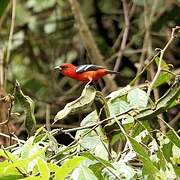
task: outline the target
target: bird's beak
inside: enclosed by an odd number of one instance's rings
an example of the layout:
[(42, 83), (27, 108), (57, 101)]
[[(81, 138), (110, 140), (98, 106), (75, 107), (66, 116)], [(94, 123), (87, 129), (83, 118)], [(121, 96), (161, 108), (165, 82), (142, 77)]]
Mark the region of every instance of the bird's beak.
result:
[(54, 70), (60, 70), (61, 72), (62, 68), (60, 66), (56, 66), (55, 65)]

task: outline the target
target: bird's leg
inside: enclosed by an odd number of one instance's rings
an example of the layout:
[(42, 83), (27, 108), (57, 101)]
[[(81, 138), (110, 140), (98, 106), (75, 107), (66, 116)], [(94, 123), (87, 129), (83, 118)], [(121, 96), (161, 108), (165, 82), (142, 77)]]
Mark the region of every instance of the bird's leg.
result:
[(92, 81), (92, 79), (90, 77), (88, 82), (85, 86), (86, 89), (90, 84)]

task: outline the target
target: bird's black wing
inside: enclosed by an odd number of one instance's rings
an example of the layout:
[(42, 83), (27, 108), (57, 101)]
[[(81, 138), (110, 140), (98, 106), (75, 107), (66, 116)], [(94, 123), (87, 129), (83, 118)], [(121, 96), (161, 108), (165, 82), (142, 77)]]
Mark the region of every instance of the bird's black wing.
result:
[(76, 71), (76, 73), (81, 73), (89, 71), (94, 71), (100, 69), (104, 69), (104, 67), (96, 65), (86, 64), (87, 65), (83, 65), (77, 66)]

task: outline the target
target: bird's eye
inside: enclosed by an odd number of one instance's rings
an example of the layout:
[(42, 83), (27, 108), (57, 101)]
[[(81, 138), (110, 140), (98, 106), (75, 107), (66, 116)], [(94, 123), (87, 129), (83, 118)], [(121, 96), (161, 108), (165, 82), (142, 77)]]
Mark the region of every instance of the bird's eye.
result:
[(66, 69), (68, 67), (64, 66), (59, 66), (63, 69)]

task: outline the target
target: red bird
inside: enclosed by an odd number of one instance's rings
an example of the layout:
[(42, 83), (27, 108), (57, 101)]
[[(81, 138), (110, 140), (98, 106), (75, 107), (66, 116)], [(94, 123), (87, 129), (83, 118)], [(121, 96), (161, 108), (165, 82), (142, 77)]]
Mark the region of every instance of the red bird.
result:
[(55, 69), (59, 69), (62, 74), (71, 78), (75, 79), (84, 83), (88, 83), (93, 82), (99, 79), (108, 74), (118, 74), (118, 72), (112, 71), (105, 68), (101, 66), (95, 65), (86, 64), (88, 65), (73, 66), (75, 65), (68, 63), (66, 63), (59, 66), (55, 67)]

